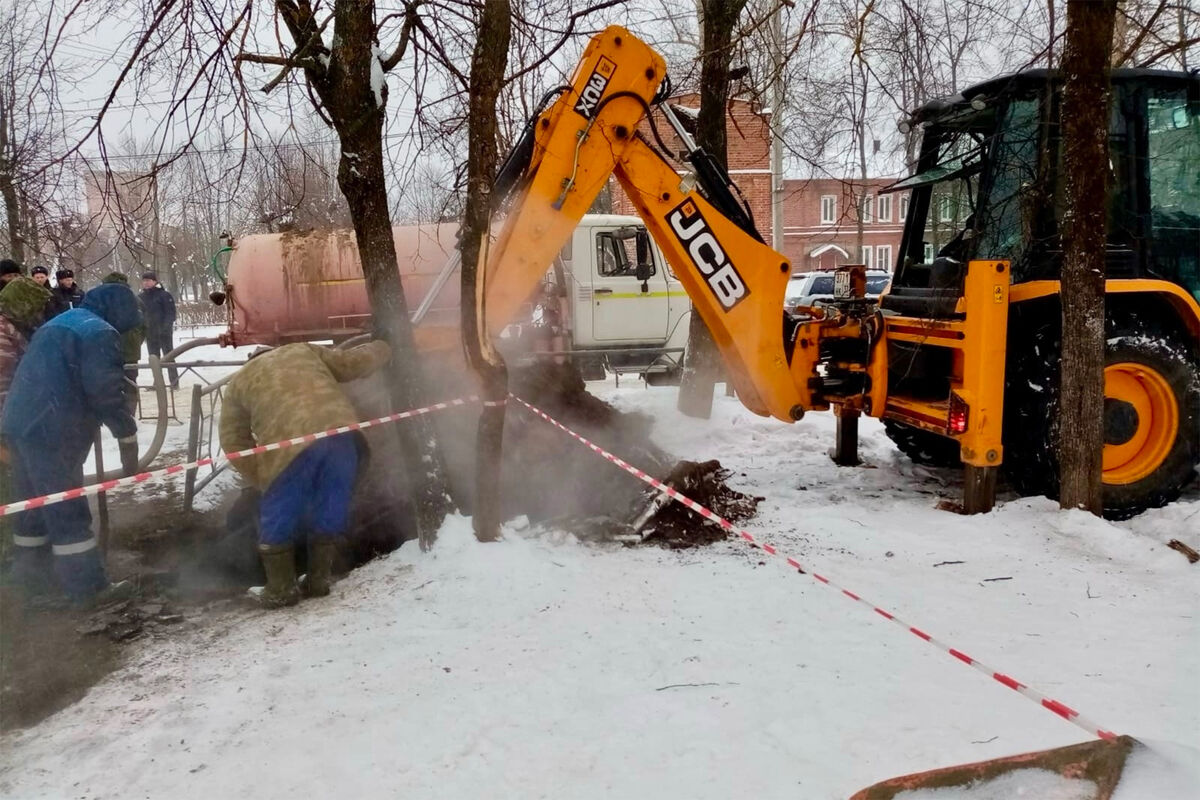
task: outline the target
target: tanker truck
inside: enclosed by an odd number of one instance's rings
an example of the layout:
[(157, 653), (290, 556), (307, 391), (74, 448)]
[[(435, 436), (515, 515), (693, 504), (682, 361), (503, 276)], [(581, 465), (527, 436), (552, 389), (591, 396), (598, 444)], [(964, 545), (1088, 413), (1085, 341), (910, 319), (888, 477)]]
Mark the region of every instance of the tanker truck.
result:
[[(587, 378), (604, 377), (605, 370), (638, 372), (654, 383), (677, 376), (687, 335), (691, 301), (638, 217), (615, 215), (586, 215), (519, 314), (500, 337), (500, 349), (512, 363), (546, 357), (575, 362)], [(213, 298), (226, 304), (228, 327), (219, 340), (229, 346), (256, 344), (275, 346), (296, 341), (347, 340), (370, 331), (371, 313), (353, 231), (339, 230), (249, 235), (230, 241), (212, 262), (226, 289)], [(418, 347), (428, 355), (459, 357), (460, 282), (456, 223), (397, 226), (393, 231), (402, 286), (411, 313)], [(216, 265), (227, 256), (225, 274)]]

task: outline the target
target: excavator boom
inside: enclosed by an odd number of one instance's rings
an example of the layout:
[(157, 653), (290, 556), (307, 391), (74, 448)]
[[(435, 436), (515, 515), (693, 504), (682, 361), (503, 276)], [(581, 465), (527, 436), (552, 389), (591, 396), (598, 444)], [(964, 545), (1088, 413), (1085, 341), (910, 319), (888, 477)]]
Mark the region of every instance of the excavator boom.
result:
[[(806, 379), (797, 381), (784, 348), (782, 309), (790, 262), (731, 219), (695, 188), (695, 176), (682, 175), (638, 132), (667, 73), (660, 55), (620, 27), (610, 27), (592, 40), (568, 89), (536, 120), (531, 132), (535, 139), (529, 165), (514, 189), (516, 197), (488, 257), (485, 272), (484, 318), (489, 333), (496, 335), (513, 319), (609, 179), (616, 176), (711, 332), (741, 401), (754, 412), (791, 421), (813, 404)], [(802, 358), (795, 368), (812, 371), (812, 361)]]

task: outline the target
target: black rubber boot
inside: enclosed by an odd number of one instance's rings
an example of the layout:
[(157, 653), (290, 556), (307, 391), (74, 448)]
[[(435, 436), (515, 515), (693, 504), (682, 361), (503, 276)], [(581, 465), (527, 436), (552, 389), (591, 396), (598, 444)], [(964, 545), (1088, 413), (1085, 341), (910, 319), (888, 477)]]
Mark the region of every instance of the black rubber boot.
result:
[(308, 573), (301, 582), (301, 590), (306, 597), (326, 597), (330, 592), (332, 565), (337, 553), (337, 543), (335, 539), (322, 537), (322, 538), (310, 540), (308, 552)]
[(295, 555), (293, 545), (264, 545), (260, 544), (258, 548), (267, 578), (266, 586), (250, 588), (250, 595), (264, 608), (277, 608), (296, 605), (300, 599), (300, 594), (296, 580)]

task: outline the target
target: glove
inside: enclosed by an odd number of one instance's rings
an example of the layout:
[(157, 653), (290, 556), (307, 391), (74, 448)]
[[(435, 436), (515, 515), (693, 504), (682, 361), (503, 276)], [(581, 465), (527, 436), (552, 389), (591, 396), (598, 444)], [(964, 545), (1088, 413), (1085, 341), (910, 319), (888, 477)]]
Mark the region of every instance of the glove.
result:
[(122, 469), (125, 477), (130, 477), (138, 472), (138, 445), (136, 435), (124, 438), (118, 439), (119, 450)]

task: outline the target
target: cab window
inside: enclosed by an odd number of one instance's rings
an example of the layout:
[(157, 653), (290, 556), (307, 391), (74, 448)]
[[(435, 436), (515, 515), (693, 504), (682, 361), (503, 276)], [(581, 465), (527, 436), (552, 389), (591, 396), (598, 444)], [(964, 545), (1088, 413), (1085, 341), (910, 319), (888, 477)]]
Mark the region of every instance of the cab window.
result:
[(1184, 287), (1200, 301), (1200, 168), (1200, 106), (1188, 102), (1186, 89), (1156, 90), (1147, 99), (1146, 118), (1148, 126), (1146, 171), (1149, 185), (1151, 240), (1150, 264), (1153, 272)]
[(648, 233), (644, 229), (630, 228), (622, 228), (610, 231), (601, 231), (596, 234), (598, 273), (604, 277), (635, 277), (639, 261), (650, 265), (649, 275), (654, 276), (657, 271)]

